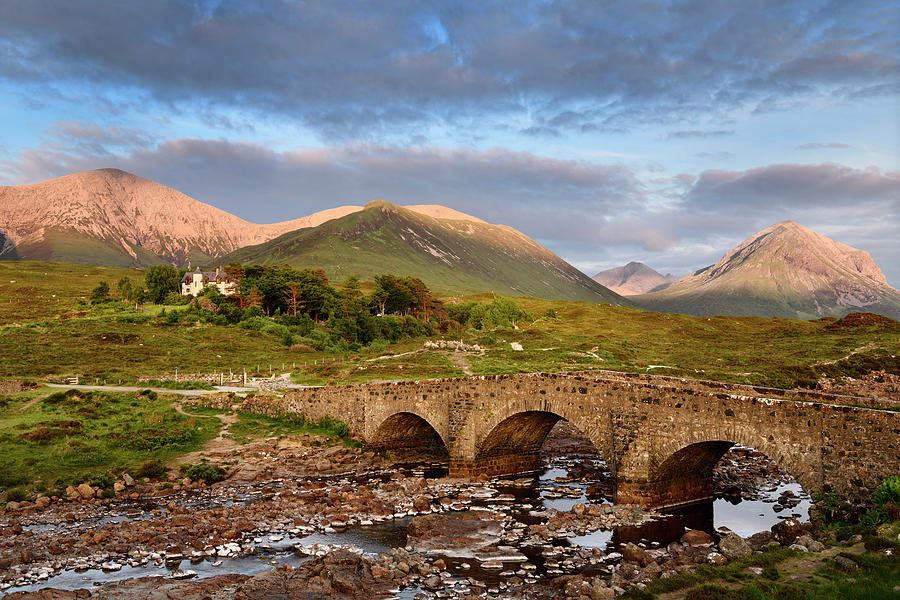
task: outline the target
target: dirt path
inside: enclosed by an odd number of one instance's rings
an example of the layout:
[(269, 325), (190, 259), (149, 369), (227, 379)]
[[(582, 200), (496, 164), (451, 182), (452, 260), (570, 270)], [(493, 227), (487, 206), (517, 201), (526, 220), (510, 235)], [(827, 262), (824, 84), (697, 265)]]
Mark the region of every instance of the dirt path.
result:
[(232, 412), (213, 415), (200, 415), (190, 413), (184, 410), (183, 404), (174, 402), (173, 406), (177, 412), (187, 416), (198, 418), (216, 418), (222, 423), (222, 427), (217, 437), (210, 440), (200, 450), (179, 456), (176, 460), (180, 463), (192, 463), (196, 462), (205, 455), (209, 453), (218, 453), (222, 452), (226, 453), (241, 446), (230, 437), (226, 437), (229, 431), (231, 425), (238, 421), (238, 417), (236, 413)]
[(812, 366), (828, 365), (832, 365), (845, 360), (856, 354), (858, 354), (866, 350), (871, 349), (876, 347), (876, 343), (870, 343), (863, 346), (857, 348), (852, 351), (847, 355), (838, 359), (833, 360), (829, 361), (821, 361), (813, 364)]
[(465, 353), (460, 351), (454, 351), (451, 355), (451, 359), (452, 363), (463, 371), (467, 375), (473, 375), (472, 371), (469, 364)]
[(37, 397), (32, 399), (27, 402), (22, 406), (19, 408), (19, 412), (23, 412), (26, 411), (36, 404), (41, 398)]

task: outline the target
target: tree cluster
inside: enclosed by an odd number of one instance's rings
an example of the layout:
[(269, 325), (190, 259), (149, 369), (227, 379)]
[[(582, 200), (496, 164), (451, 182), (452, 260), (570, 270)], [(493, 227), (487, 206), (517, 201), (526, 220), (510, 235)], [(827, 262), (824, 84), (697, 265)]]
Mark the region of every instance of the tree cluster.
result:
[(446, 318), (444, 307), (421, 280), (411, 277), (398, 277), (389, 274), (376, 276), (373, 293), (364, 294), (358, 277), (348, 277), (341, 286), (333, 286), (322, 269), (297, 269), (287, 266), (246, 265), (230, 264), (224, 272), (236, 286), (236, 294), (223, 297), (215, 287), (207, 287), (186, 311), (173, 311), (163, 315), (163, 322), (170, 324), (199, 319), (219, 325), (232, 324), (281, 337), (285, 345), (309, 346), (317, 350), (334, 351), (356, 350), (380, 341), (395, 342), (404, 338), (434, 334)]

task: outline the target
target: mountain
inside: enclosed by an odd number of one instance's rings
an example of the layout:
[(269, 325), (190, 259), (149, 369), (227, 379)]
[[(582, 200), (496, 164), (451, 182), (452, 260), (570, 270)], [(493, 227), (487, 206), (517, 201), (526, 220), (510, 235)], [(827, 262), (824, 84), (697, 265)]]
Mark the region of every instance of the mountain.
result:
[(165, 262), (183, 266), (189, 261), (203, 262), (247, 245), (263, 242), (289, 231), (318, 225), (325, 221), (362, 209), (358, 207), (340, 207), (295, 220), (267, 225), (254, 224), (194, 199), (171, 188), (116, 169), (101, 169), (77, 173), (29, 185), (0, 187), (0, 260), (43, 260), (114, 266), (143, 266)]
[(752, 235), (713, 265), (685, 276), (661, 291), (628, 298), (643, 308), (664, 312), (679, 312), (702, 316), (718, 315), (782, 317), (810, 319), (826, 316), (842, 316), (851, 312), (865, 311), (900, 319), (900, 292), (887, 284), (886, 279), (867, 252), (842, 244), (792, 221), (783, 221)]
[(664, 276), (653, 269), (642, 263), (632, 261), (626, 265), (599, 272), (592, 278), (598, 283), (623, 296), (637, 295), (661, 290), (667, 287), (678, 278), (670, 274)]
[(432, 288), (461, 293), (491, 291), (504, 294), (523, 295), (554, 299), (584, 300), (629, 305), (628, 301), (613, 293), (525, 235), (507, 226), (491, 224), (447, 208), (428, 205), (424, 206), (402, 207), (383, 201), (375, 201), (366, 205), (363, 210), (327, 222), (315, 227), (290, 232), (265, 243), (240, 249), (222, 258), (221, 262), (280, 264), (285, 263), (298, 267), (323, 268), (331, 279), (338, 280), (353, 273), (367, 280), (376, 274), (387, 273), (417, 276)]

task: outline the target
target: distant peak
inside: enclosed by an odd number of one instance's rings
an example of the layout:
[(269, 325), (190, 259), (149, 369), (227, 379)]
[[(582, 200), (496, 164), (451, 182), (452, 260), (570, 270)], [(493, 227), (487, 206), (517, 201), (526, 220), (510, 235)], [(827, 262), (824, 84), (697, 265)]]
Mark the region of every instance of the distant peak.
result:
[(109, 177), (117, 178), (121, 178), (126, 177), (131, 178), (138, 179), (139, 177), (129, 172), (116, 168), (103, 168), (84, 172), (82, 173), (90, 173), (97, 174)]
[(364, 209), (389, 208), (396, 208), (396, 205), (381, 199), (371, 201), (364, 205)]

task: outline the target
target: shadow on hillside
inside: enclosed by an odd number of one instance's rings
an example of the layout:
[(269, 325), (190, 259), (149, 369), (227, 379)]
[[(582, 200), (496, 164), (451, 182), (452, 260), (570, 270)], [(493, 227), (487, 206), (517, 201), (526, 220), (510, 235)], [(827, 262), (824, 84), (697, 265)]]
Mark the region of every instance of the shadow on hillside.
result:
[(20, 256), (19, 256), (14, 243), (10, 237), (2, 230), (0, 230), (0, 260), (9, 261), (13, 261), (20, 260)]

